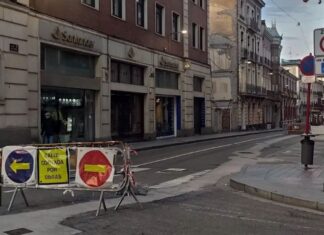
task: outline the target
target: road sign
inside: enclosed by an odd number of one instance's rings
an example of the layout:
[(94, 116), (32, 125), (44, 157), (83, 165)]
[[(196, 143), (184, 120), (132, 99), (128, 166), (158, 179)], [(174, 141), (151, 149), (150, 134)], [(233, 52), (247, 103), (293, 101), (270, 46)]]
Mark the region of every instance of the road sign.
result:
[(315, 75), (311, 76), (302, 76), (302, 83), (315, 83), (316, 79)]
[(317, 56), (324, 56), (324, 28), (320, 28), (322, 29), (315, 29), (314, 32), (314, 55)]
[(35, 166), (36, 152), (37, 154), (36, 148), (32, 147), (11, 146), (3, 147), (2, 160), (2, 173), (5, 185), (10, 186), (10, 185), (14, 186), (25, 185), (32, 185), (36, 183), (35, 176)]
[(323, 77), (324, 77), (324, 56), (320, 56), (322, 57), (316, 57), (315, 60), (315, 72), (316, 76)]
[(314, 56), (310, 55), (305, 57), (301, 60), (299, 67), (301, 72), (304, 76), (311, 76), (315, 75), (315, 60)]
[(52, 149), (38, 149), (38, 184), (42, 185), (57, 184), (69, 184), (69, 174), (68, 157), (66, 148), (54, 148)]
[(76, 177), (76, 183), (89, 188), (104, 188), (112, 184), (114, 173), (114, 168), (113, 164), (115, 153), (116, 152), (108, 149), (92, 148), (78, 148), (77, 162)]

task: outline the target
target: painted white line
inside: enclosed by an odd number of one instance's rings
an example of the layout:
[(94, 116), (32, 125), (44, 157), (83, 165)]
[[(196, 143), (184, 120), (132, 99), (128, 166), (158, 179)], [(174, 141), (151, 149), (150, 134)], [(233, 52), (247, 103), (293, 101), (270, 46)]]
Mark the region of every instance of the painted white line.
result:
[(178, 178), (168, 181), (164, 182), (160, 184), (149, 187), (152, 189), (157, 189), (173, 187), (177, 186), (190, 181), (194, 179), (195, 178), (199, 177), (206, 174), (207, 173), (211, 171), (212, 170), (203, 170), (205, 171), (198, 172)]
[(164, 170), (165, 171), (177, 172), (181, 172), (187, 170), (184, 168), (169, 168)]
[(131, 171), (135, 173), (138, 172), (146, 171), (152, 169), (150, 168), (139, 168), (133, 167), (132, 166)]
[(267, 137), (249, 139), (244, 141), (237, 142), (229, 144), (217, 146), (209, 148), (199, 150), (181, 154), (170, 157), (165, 158), (157, 160), (135, 165), (132, 167), (139, 167), (153, 164), (157, 163), (174, 159), (195, 154), (204, 152), (221, 148), (228, 147), (234, 145), (238, 145), (244, 143), (253, 141), (258, 140), (271, 138), (283, 135), (281, 134), (278, 135), (266, 136)]
[(133, 167), (138, 167), (152, 164), (165, 161), (182, 157), (199, 153), (212, 150), (221, 148), (226, 147), (233, 145), (234, 144), (225, 144), (227, 145), (223, 145), (209, 148), (195, 151), (190, 152), (182, 154), (177, 155), (170, 157), (157, 160), (136, 165)]

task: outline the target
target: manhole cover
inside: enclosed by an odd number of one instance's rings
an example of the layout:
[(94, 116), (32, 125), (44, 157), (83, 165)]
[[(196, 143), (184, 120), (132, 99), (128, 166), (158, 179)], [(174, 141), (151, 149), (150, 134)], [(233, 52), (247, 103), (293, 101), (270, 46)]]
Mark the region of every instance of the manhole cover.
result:
[(240, 152), (238, 153), (245, 154), (254, 154), (251, 152)]
[(9, 235), (21, 235), (33, 232), (33, 231), (30, 230), (25, 228), (18, 228), (20, 229), (16, 229), (4, 232), (5, 233)]

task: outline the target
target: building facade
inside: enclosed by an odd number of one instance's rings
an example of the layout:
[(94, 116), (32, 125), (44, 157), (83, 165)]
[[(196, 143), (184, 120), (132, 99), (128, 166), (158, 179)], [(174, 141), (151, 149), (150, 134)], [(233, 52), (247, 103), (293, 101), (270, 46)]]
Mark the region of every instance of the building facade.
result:
[[(48, 112), (55, 121), (54, 141), (63, 142), (103, 139), (147, 139), (189, 135), (211, 132), (211, 122), (210, 97), (211, 92), (210, 69), (208, 64), (207, 31), (207, 2), (201, 1), (197, 2), (187, 1), (171, 3), (167, 1), (156, 2), (146, 1), (121, 2), (118, 6), (114, 4), (119, 2), (93, 1), (25, 1), (21, 4), (11, 1), (1, 2), (2, 13), (0, 17), (1, 26), (8, 29), (2, 39), (1, 58), (1, 78), (2, 99), (0, 113), (2, 120), (0, 130), (3, 136), (18, 136), (12, 139), (15, 143), (39, 142), (44, 128), (45, 118)], [(84, 20), (83, 14), (87, 14), (92, 21)], [(8, 144), (4, 137), (0, 144)]]
[(261, 18), (261, 13), (265, 3), (261, 0), (236, 0), (226, 1), (212, 0), (210, 10), (210, 54), (211, 74), (213, 86), (213, 97), (212, 102), (213, 106), (213, 126), (215, 131), (258, 129), (279, 127), (280, 121), (279, 75), (281, 44), (282, 38), (278, 33), (274, 24), (269, 29)]
[(281, 104), (281, 120), (283, 123), (296, 121), (297, 117), (297, 84), (298, 78), (287, 70), (281, 67), (280, 70), (280, 82)]
[[(302, 82), (302, 78), (303, 76), (300, 71), (299, 66), (301, 60), (281, 60), (282, 67), (288, 70), (297, 77), (299, 78), (297, 82), (297, 119), (304, 122), (306, 118), (306, 114), (307, 94), (308, 85)], [(323, 122), (324, 111), (323, 94), (323, 81), (318, 79), (315, 83), (312, 83), (311, 88), (311, 115), (310, 119), (312, 124), (315, 125), (322, 124)]]
[[(1, 23), (12, 30), (5, 35), (4, 41), (9, 42), (1, 50), (3, 55), (1, 61), (4, 80), (8, 80), (9, 85), (1, 87), (6, 91), (1, 105), (4, 109), (1, 116), (3, 120), (1, 130), (8, 134), (12, 130), (22, 138), (17, 143), (40, 141), (47, 113), (55, 120), (55, 141), (64, 142), (103, 139), (147, 139), (189, 135), (211, 132), (211, 113), (210, 96), (211, 92), (210, 69), (208, 62), (207, 33), (207, 20), (208, 4), (204, 1), (185, 1), (181, 2), (157, 1), (85, 1), (81, 0), (65, 1), (32, 1), (23, 1), (23, 5), (5, 1), (1, 6), (4, 12), (10, 11), (14, 12), (1, 15)], [(15, 48), (19, 51), (7, 51)]]

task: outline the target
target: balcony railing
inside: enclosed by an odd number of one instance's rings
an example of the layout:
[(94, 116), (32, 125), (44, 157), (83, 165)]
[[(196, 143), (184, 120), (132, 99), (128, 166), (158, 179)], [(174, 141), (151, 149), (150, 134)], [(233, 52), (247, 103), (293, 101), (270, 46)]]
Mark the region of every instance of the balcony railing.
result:
[(250, 18), (248, 24), (249, 29), (250, 29), (255, 32), (256, 32), (256, 33), (260, 31), (259, 25), (257, 20), (253, 18)]
[(248, 52), (247, 48), (241, 48), (241, 58), (244, 59), (248, 59)]

